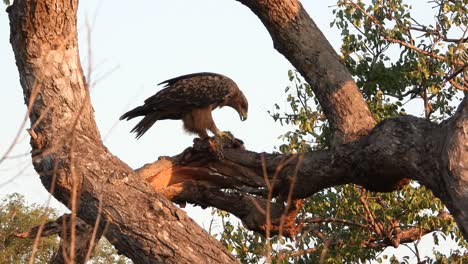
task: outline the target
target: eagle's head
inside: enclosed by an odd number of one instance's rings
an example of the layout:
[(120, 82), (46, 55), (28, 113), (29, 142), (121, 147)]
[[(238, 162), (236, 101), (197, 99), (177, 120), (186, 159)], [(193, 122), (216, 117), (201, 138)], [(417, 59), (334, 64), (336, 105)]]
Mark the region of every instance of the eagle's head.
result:
[(241, 120), (244, 121), (247, 119), (248, 113), (248, 102), (244, 94), (239, 90), (237, 94), (234, 99), (234, 103), (232, 106), (239, 114)]

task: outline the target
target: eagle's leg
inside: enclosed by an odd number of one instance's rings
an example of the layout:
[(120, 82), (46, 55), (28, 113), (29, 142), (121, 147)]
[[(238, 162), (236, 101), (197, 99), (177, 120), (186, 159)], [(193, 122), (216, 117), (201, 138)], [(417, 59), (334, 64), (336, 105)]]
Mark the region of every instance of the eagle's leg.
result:
[(200, 139), (203, 140), (207, 138), (209, 138), (209, 136), (206, 130), (199, 130), (201, 131), (197, 131), (197, 133)]
[(207, 127), (209, 127), (212, 122), (211, 113), (209, 108), (201, 108), (199, 109), (194, 109), (184, 115), (182, 119), (183, 121), (183, 125), (185, 130), (192, 133), (196, 133), (202, 141), (210, 137), (207, 132)]

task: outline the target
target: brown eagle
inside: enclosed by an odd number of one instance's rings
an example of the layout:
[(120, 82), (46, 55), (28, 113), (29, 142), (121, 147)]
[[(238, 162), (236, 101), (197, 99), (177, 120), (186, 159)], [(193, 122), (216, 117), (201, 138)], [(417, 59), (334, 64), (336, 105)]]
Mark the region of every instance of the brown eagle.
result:
[(208, 138), (207, 130), (209, 130), (215, 135), (224, 137), (229, 135), (220, 131), (216, 126), (213, 120), (211, 112), (218, 107), (229, 106), (235, 109), (239, 114), (242, 121), (247, 120), (248, 103), (246, 98), (234, 81), (224, 75), (213, 73), (204, 72), (200, 73), (195, 73), (181, 76), (161, 82), (157, 85), (165, 84), (164, 88), (151, 97), (147, 98), (142, 106), (139, 106), (127, 112), (120, 117), (120, 121), (124, 119), (129, 120), (135, 117), (145, 116), (131, 131), (136, 133), (136, 138), (140, 138), (156, 121), (168, 119), (175, 120), (182, 120), (185, 129), (190, 132), (195, 133), (202, 139)]

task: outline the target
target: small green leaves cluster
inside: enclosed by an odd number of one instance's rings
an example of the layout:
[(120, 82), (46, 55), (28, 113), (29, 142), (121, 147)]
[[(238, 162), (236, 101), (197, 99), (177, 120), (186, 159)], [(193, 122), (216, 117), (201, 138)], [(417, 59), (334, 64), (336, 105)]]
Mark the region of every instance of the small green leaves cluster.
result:
[[(22, 238), (15, 237), (15, 234), (30, 230), (32, 227), (39, 226), (43, 220), (47, 221), (54, 221), (58, 216), (56, 210), (35, 204), (28, 205), (23, 196), (17, 193), (12, 193), (0, 201), (0, 263), (4, 263), (19, 264), (28, 263), (30, 259), (34, 241), (34, 239)], [(94, 257), (87, 263), (120, 264), (131, 263), (129, 260), (122, 256), (117, 255), (116, 249), (106, 240), (102, 239), (96, 247)], [(57, 235), (50, 236), (41, 238), (34, 257), (34, 263), (49, 263), (51, 258), (58, 248), (59, 240)]]
[(322, 149), (329, 145), (330, 134), (327, 121), (321, 109), (317, 100), (314, 96), (310, 85), (304, 82), (297, 71), (288, 70), (288, 78), (291, 84), (285, 88), (286, 99), (288, 106), (286, 110), (280, 108), (278, 104), (275, 104), (275, 109), (268, 112), (274, 120), (282, 125), (287, 125), (292, 127), (291, 131), (284, 134), (279, 138), (288, 143), (279, 146), (279, 151), (283, 153), (304, 153), (316, 149)]
[(401, 0), (374, 0), (367, 6), (361, 1), (339, 0), (338, 8), (333, 11), (337, 18), (330, 24), (341, 30), (343, 44), (341, 48), (342, 60), (351, 72), (367, 100), (372, 100), (378, 90), (383, 95), (390, 98), (396, 108), (403, 112), (402, 105), (416, 98), (423, 99), (425, 106), (422, 110), (426, 117), (432, 120), (441, 120), (452, 114), (454, 110), (452, 102), (457, 100), (461, 94), (460, 90), (468, 87), (464, 78), (467, 73), (467, 36), (465, 30), (468, 20), (466, 0), (452, 1), (431, 1), (427, 4), (434, 8), (435, 12), (433, 24), (423, 24), (413, 14), (412, 7)]
[[(47, 211), (45, 207), (34, 205), (29, 206), (25, 202), (24, 197), (16, 193), (7, 196), (0, 203), (0, 263), (28, 263), (32, 251), (33, 243), (33, 239), (23, 239), (15, 237), (14, 234), (30, 229), (32, 227), (39, 225), (44, 216), (50, 221), (57, 216), (53, 210)], [(57, 236), (53, 236), (42, 239), (35, 256), (35, 263), (48, 263), (50, 258), (58, 247)]]
[(232, 219), (229, 213), (218, 209), (212, 209), (212, 215), (218, 216), (222, 225), (222, 232), (218, 234), (218, 238), (223, 245), (231, 252), (243, 263), (260, 263), (266, 253), (266, 247), (265, 249), (266, 239), (257, 233), (248, 230), (243, 227)]

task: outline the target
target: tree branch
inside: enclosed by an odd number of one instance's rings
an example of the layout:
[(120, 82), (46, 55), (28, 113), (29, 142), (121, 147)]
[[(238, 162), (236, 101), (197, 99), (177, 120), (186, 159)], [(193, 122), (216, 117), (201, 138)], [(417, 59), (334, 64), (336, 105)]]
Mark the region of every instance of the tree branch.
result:
[(74, 263), (86, 263), (88, 252), (93, 251), (103, 233), (103, 228), (97, 228), (96, 236), (92, 236), (94, 229), (94, 227), (88, 224), (79, 218), (76, 218), (75, 222), (72, 223), (70, 214), (64, 214), (54, 221), (49, 222), (45, 224), (43, 229), (41, 230), (40, 226), (34, 227), (28, 231), (16, 234), (17, 237), (24, 238), (35, 238), (38, 234), (40, 232), (39, 236), (44, 237), (57, 234), (62, 238), (58, 249), (55, 253), (50, 262), (51, 263), (70, 263), (69, 258), (71, 246), (71, 226), (74, 225), (76, 230), (76, 238), (74, 241), (76, 251), (75, 252)]
[[(266, 206), (269, 201), (273, 230), (279, 230), (282, 217), (288, 198), (296, 200), (308, 197), (321, 190), (334, 186), (351, 183), (360, 185), (371, 191), (391, 192), (399, 189), (408, 183), (408, 179), (413, 179), (435, 188), (441, 188), (431, 185), (440, 177), (434, 168), (438, 155), (436, 146), (440, 145), (442, 141), (435, 141), (439, 136), (437, 126), (427, 120), (409, 116), (403, 116), (384, 121), (374, 128), (368, 136), (331, 150), (323, 150), (306, 153), (301, 156), (250, 152), (240, 148), (234, 148), (225, 141), (222, 158), (211, 150), (207, 142), (196, 141), (193, 147), (187, 149), (181, 154), (171, 158), (165, 157), (138, 170), (139, 175), (151, 184), (153, 188), (173, 201), (181, 203), (189, 202), (206, 207), (211, 206), (228, 211), (239, 217), (249, 229), (264, 232), (266, 224)], [(295, 235), (301, 227), (296, 221), (294, 216), (300, 206), (294, 206), (285, 212), (289, 215), (283, 225), (288, 226), (284, 235), (289, 236)], [(272, 196), (273, 200), (268, 199), (268, 189), (273, 188)], [(302, 165), (298, 166), (299, 157)], [(265, 173), (268, 181), (264, 180)]]
[(274, 47), (289, 60), (311, 86), (329, 122), (333, 134), (332, 145), (353, 141), (366, 134), (374, 127), (376, 123), (350, 73), (340, 61), (338, 56), (332, 47), (299, 2), (295, 0), (238, 0), (256, 14), (268, 30), (273, 41)]

